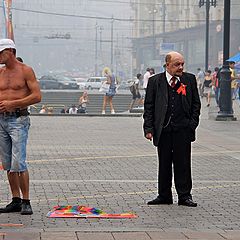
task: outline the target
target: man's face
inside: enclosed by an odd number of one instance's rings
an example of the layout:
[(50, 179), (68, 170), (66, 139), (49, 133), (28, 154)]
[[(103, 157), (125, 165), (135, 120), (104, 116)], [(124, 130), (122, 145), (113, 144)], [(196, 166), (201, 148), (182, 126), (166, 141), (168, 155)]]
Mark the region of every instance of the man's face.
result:
[(184, 67), (184, 60), (182, 56), (180, 55), (172, 55), (172, 56), (169, 62), (167, 63), (166, 64), (167, 71), (173, 76), (178, 76), (178, 77), (182, 76), (183, 71)]
[(0, 64), (5, 64), (7, 60), (9, 57), (9, 53), (10, 53), (9, 49), (4, 49), (4, 50), (0, 52)]

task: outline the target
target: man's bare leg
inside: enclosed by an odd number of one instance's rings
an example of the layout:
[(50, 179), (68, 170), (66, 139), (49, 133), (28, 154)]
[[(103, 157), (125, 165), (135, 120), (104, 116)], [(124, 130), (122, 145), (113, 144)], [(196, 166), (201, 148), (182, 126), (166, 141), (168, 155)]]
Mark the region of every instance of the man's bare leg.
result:
[(29, 200), (29, 174), (27, 169), (26, 171), (22, 172), (19, 173), (19, 184), (22, 194), (22, 198), (26, 200)]
[(29, 215), (33, 214), (33, 212), (30, 204), (29, 195), (29, 174), (27, 169), (26, 171), (22, 172), (20, 172), (19, 177), (20, 188), (22, 193), (22, 205), (21, 214), (24, 215)]
[(22, 193), (22, 198), (28, 200), (29, 200), (29, 174), (27, 170), (26, 171), (18, 173), (19, 172), (8, 172), (7, 174), (11, 190), (12, 194), (12, 197), (19, 197), (20, 199), (20, 189)]
[(17, 172), (12, 172), (8, 171), (7, 174), (8, 179), (10, 186), (12, 194), (12, 197), (16, 197), (20, 198), (20, 188), (19, 177), (19, 173)]
[(22, 209), (22, 201), (20, 197), (20, 188), (19, 177), (19, 173), (17, 172), (12, 172), (8, 171), (7, 174), (8, 179), (12, 194), (12, 202), (5, 207), (4, 208), (0, 208), (0, 213), (18, 212), (20, 212)]

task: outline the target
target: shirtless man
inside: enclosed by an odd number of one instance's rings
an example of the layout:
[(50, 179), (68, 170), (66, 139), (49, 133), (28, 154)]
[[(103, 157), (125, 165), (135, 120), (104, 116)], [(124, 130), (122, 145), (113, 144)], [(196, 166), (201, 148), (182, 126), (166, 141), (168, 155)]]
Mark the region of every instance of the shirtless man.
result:
[(2, 162), (3, 167), (6, 171), (12, 194), (12, 202), (5, 207), (0, 209), (0, 213), (19, 212), (23, 215), (29, 215), (33, 213), (30, 203), (29, 196), (29, 175), (26, 163), (26, 147), (28, 135), (28, 131), (30, 124), (29, 114), (27, 110), (28, 106), (41, 101), (41, 94), (39, 86), (32, 68), (20, 62), (16, 58), (16, 50), (14, 42), (9, 39), (0, 39), (0, 64), (6, 65), (0, 68), (0, 159)]

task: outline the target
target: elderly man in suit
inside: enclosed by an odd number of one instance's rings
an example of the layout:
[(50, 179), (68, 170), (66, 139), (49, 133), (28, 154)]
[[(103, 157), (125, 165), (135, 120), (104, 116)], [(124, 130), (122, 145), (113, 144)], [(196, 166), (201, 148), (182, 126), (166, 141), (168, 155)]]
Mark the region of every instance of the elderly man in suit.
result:
[(149, 140), (153, 139), (153, 143), (158, 149), (159, 166), (158, 185), (158, 195), (156, 199), (148, 202), (149, 205), (168, 204), (173, 204), (172, 189), (172, 164), (174, 169), (174, 178), (175, 186), (178, 196), (178, 205), (182, 205), (190, 207), (195, 207), (198, 205), (192, 199), (191, 191), (192, 189), (191, 166), (191, 144), (195, 139), (195, 130), (199, 123), (199, 118), (201, 105), (198, 92), (196, 79), (194, 75), (189, 73), (183, 72), (184, 62), (183, 56), (177, 52), (171, 52), (166, 55), (166, 71), (155, 75), (149, 79), (144, 104), (144, 125), (143, 125), (145, 137)]

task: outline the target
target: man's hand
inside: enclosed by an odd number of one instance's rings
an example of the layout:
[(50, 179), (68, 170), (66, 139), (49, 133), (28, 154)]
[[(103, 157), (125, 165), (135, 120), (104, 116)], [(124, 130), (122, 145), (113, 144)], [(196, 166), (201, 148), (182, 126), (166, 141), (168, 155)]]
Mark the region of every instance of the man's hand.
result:
[(152, 137), (152, 133), (148, 133), (144, 136), (149, 140), (152, 141), (153, 135)]
[(4, 100), (5, 101), (0, 101), (0, 112), (10, 112), (15, 110), (13, 104), (13, 102), (12, 101)]

